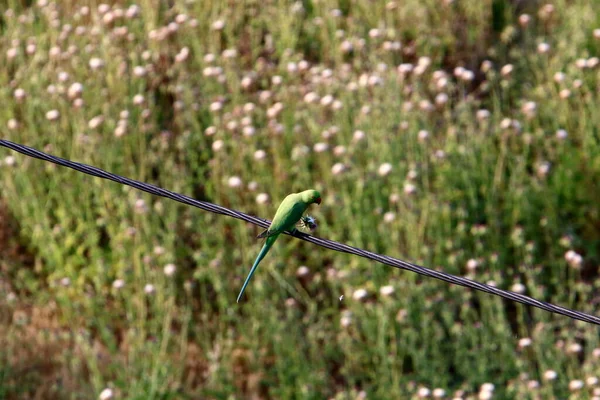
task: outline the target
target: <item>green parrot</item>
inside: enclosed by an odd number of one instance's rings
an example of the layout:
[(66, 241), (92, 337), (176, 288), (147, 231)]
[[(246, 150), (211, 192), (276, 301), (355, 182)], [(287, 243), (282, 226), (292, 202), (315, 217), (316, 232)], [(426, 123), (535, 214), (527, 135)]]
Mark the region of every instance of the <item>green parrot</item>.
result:
[(266, 241), (258, 255), (245, 281), (237, 298), (237, 302), (239, 302), (251, 278), (259, 264), (268, 252), (280, 234), (286, 231), (294, 231), (296, 223), (300, 220), (303, 214), (312, 203), (321, 204), (321, 198), (319, 192), (315, 190), (305, 190), (305, 191), (288, 195), (282, 202), (277, 210), (269, 228), (260, 234), (257, 238), (266, 238)]

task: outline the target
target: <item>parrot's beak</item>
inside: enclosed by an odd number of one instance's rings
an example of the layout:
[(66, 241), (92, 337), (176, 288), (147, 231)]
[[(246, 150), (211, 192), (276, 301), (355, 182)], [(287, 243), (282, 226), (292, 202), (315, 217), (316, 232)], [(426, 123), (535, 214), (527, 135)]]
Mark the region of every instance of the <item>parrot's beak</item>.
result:
[(320, 197), (316, 199), (315, 202), (320, 205), (321, 203), (321, 198)]

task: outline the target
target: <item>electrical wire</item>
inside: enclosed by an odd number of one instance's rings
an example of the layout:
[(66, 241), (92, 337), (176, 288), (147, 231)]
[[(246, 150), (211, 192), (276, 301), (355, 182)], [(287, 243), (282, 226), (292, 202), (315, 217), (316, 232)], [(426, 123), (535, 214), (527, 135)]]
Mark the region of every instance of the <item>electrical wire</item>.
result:
[[(498, 296), (508, 300), (517, 302), (571, 318), (593, 324), (600, 325), (600, 318), (586, 313), (573, 310), (546, 302), (521, 294), (501, 289), (465, 278), (434, 270), (398, 259), (382, 255), (334, 241), (320, 238), (298, 231), (285, 233), (300, 239), (331, 250), (355, 255), (397, 268), (407, 270), (425, 276), (434, 278), (448, 283), (465, 287)], [(71, 161), (45, 153), (27, 146), (0, 139), (0, 145), (25, 155), (70, 168), (83, 173), (120, 183), (155, 195), (164, 197), (214, 213), (228, 216), (248, 222), (267, 229), (271, 221), (252, 216), (244, 213), (204, 201), (200, 201), (156, 186), (120, 176), (86, 164)]]

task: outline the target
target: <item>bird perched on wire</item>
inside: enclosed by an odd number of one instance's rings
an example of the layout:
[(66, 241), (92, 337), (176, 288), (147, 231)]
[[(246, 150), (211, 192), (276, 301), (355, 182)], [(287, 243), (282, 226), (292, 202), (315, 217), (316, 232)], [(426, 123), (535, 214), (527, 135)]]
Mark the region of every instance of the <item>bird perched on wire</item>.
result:
[[(305, 190), (305, 191), (288, 195), (282, 202), (278, 208), (269, 228), (260, 234), (257, 238), (266, 238), (265, 243), (259, 253), (245, 281), (237, 298), (237, 302), (239, 302), (251, 278), (261, 261), (268, 252), (280, 234), (286, 231), (295, 231), (295, 225), (299, 222), (307, 208), (313, 203), (320, 204), (321, 200), (320, 193), (315, 190)], [(311, 219), (309, 225), (304, 221), (310, 228), (314, 223), (314, 219)]]

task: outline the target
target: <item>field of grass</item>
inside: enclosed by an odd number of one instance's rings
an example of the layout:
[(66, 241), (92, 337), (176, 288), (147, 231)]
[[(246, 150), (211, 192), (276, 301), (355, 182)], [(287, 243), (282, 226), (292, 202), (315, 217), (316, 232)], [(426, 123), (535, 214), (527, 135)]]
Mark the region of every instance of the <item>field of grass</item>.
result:
[[(271, 0), (106, 1), (7, 0), (0, 7), (0, 137), (204, 200), (269, 219), (285, 194), (310, 188), (320, 189), (324, 203), (309, 210), (319, 223), (316, 235), (463, 276), (596, 315), (600, 300), (600, 17), (593, 1), (427, 0)], [(600, 399), (600, 338), (597, 327), (315, 246), (283, 236), (263, 262), (239, 305), (234, 299), (261, 245), (258, 228), (34, 159), (0, 148), (0, 399), (541, 399)]]

